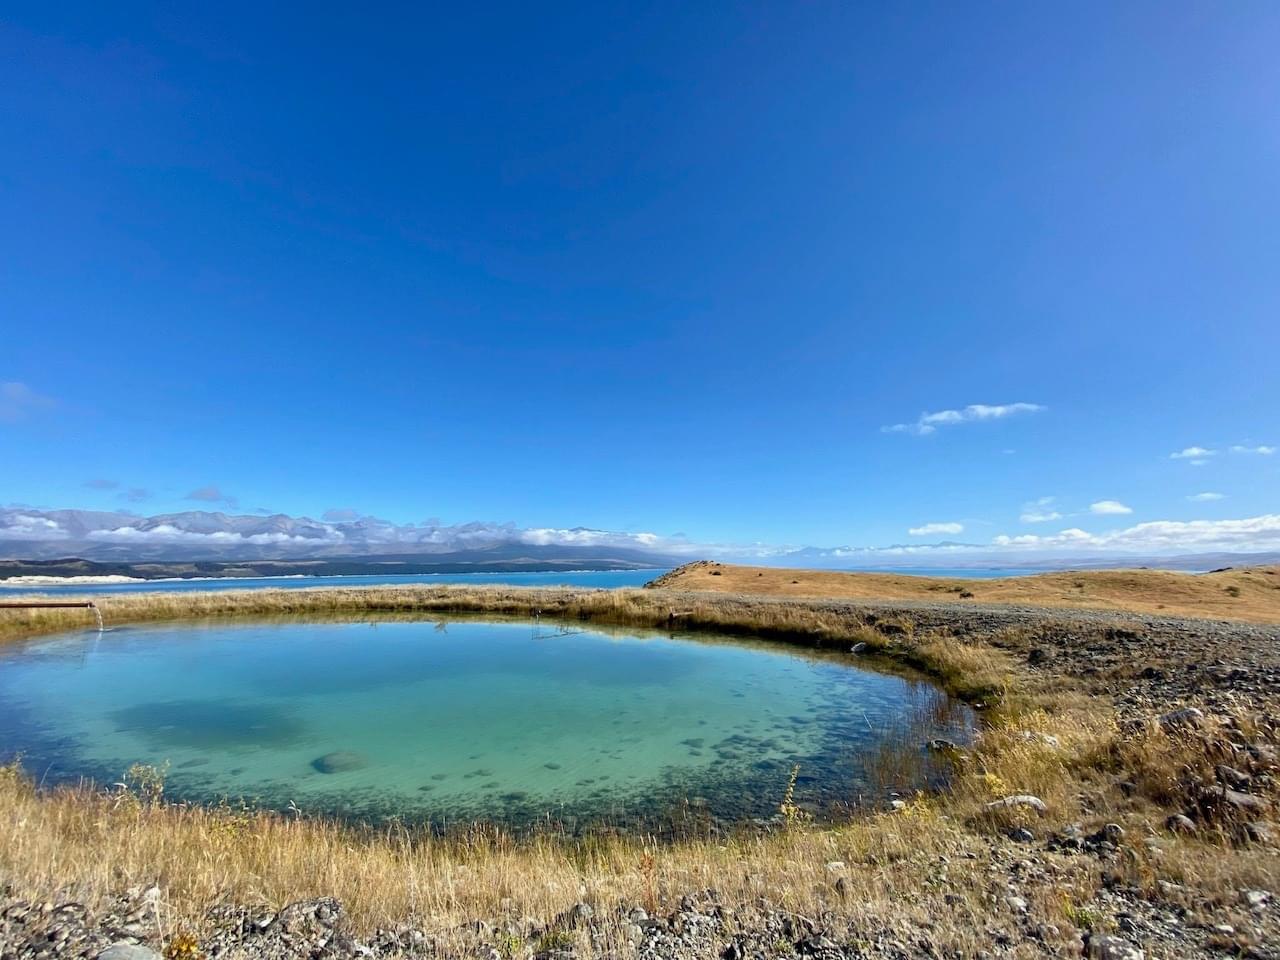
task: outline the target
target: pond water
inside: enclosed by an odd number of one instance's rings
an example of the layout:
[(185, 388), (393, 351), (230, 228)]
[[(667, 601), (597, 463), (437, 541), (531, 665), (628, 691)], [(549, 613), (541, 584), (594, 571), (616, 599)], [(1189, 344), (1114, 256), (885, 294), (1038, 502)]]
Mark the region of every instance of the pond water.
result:
[(476, 621), (252, 622), (222, 620), (135, 627), (62, 635), (9, 648), (0, 655), (0, 757), (20, 756), (29, 773), (48, 784), (85, 778), (111, 785), (135, 762), (167, 767), (166, 797), (197, 802), (238, 801), (274, 808), (374, 821), (393, 816), (444, 828), (478, 818), (520, 827), (550, 820), (573, 829), (595, 821), (649, 829), (692, 818), (732, 821), (775, 816), (796, 764), (795, 802), (818, 815), (886, 796), (885, 767), (906, 768), (917, 783), (939, 775), (922, 744), (935, 735), (965, 740), (973, 715), (923, 681), (854, 667), (853, 656), (747, 641), (521, 622)]

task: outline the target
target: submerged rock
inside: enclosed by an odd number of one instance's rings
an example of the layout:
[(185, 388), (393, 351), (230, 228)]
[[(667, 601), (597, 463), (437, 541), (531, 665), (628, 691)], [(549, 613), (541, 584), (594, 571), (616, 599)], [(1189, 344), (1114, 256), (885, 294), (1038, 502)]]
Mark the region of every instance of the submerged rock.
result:
[(363, 756), (357, 753), (348, 751), (337, 751), (325, 755), (312, 761), (313, 768), (322, 773), (329, 774), (356, 770), (367, 766), (367, 761)]

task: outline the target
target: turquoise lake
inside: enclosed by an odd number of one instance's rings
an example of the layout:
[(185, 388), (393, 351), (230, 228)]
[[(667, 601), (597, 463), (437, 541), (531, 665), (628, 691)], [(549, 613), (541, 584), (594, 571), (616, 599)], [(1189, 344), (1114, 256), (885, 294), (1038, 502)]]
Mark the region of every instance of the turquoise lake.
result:
[(925, 681), (856, 667), (852, 656), (736, 639), (478, 620), (322, 622), (292, 620), (254, 623), (219, 621), (127, 627), (62, 635), (8, 648), (0, 656), (0, 757), (20, 756), (27, 771), (47, 784), (88, 779), (109, 786), (134, 762), (167, 767), (167, 797), (207, 804), (224, 798), (277, 809), (371, 821), (394, 817), (444, 828), (477, 818), (521, 827), (549, 821), (574, 828), (593, 822), (650, 828), (698, 817), (730, 822), (775, 816), (792, 768), (799, 765), (795, 800), (818, 815), (886, 797), (881, 753), (904, 757), (920, 782), (937, 776), (922, 745), (931, 736), (968, 737), (973, 715)]

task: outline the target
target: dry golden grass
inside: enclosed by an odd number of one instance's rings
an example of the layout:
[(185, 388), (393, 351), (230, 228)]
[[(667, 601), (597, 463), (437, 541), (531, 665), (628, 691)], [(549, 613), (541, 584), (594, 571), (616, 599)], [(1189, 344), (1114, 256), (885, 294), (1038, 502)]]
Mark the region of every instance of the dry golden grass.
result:
[(754, 567), (701, 562), (684, 566), (661, 578), (661, 587), (677, 590), (726, 592), (785, 597), (813, 597), (884, 601), (904, 600), (980, 604), (1016, 604), (1060, 608), (1128, 611), (1185, 617), (1280, 623), (1280, 566), (1252, 567), (1202, 574), (1153, 570), (1099, 570), (1048, 573), (1030, 576), (979, 580), (877, 573), (858, 573)]
[[(1213, 750), (1197, 741), (1121, 736), (1111, 705), (1085, 696), (1062, 678), (1036, 679), (1003, 651), (975, 639), (876, 633), (854, 613), (726, 595), (674, 599), (660, 590), (606, 592), (459, 587), (114, 596), (101, 603), (108, 624), (205, 616), (536, 615), (609, 624), (749, 633), (839, 649), (864, 641), (883, 657), (929, 671), (951, 690), (989, 702), (984, 736), (960, 761), (949, 791), (912, 800), (901, 812), (866, 816), (838, 825), (795, 824), (770, 832), (658, 842), (643, 837), (538, 835), (517, 839), (480, 827), (447, 838), (397, 826), (377, 829), (249, 811), (171, 806), (136, 789), (39, 791), (14, 768), (0, 771), (0, 884), (9, 883), (30, 899), (69, 897), (97, 908), (128, 885), (160, 883), (170, 919), (198, 933), (209, 906), (226, 901), (275, 907), (310, 896), (336, 896), (344, 902), (358, 931), (414, 922), (460, 948), (467, 942), (463, 924), (476, 918), (530, 917), (545, 927), (576, 902), (640, 904), (651, 912), (670, 910), (685, 893), (713, 887), (747, 917), (760, 898), (807, 916), (828, 909), (852, 918), (875, 915), (929, 923), (938, 949), (971, 954), (980, 948), (993, 906), (1003, 902), (1006, 879), (990, 837), (1031, 818), (1039, 831), (1075, 821), (1119, 820), (1137, 838), (1158, 830), (1173, 798), (1159, 770), (1212, 767)], [(1171, 840), (1176, 852), (1159, 861), (1138, 841), (1121, 864), (1138, 881), (1170, 874), (1201, 878), (1200, 896), (1232, 895), (1239, 885), (1276, 872), (1274, 856), (1215, 845), (1212, 871), (1196, 870), (1198, 841)], [(1035, 908), (1069, 932), (1101, 881), (1088, 858), (1051, 860), (1056, 881), (1038, 893)], [(3, 611), (0, 641), (86, 624), (86, 611)], [(1017, 809), (991, 812), (986, 803), (1011, 793), (1034, 793), (1049, 806), (1044, 816)], [(1121, 801), (1113, 784), (1123, 770), (1133, 770), (1144, 792)]]

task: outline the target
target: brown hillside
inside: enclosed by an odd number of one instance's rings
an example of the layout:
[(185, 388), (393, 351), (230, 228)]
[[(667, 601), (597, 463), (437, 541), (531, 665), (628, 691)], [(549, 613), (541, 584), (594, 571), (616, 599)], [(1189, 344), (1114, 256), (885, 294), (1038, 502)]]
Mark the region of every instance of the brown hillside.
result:
[(1077, 609), (1123, 610), (1173, 616), (1280, 623), (1280, 566), (1235, 568), (1213, 573), (1195, 574), (1171, 571), (1128, 569), (1054, 572), (1030, 576), (993, 579), (964, 579), (879, 573), (839, 572), (742, 566), (700, 561), (680, 567), (654, 582), (654, 587), (780, 596), (995, 604), (1019, 604)]

